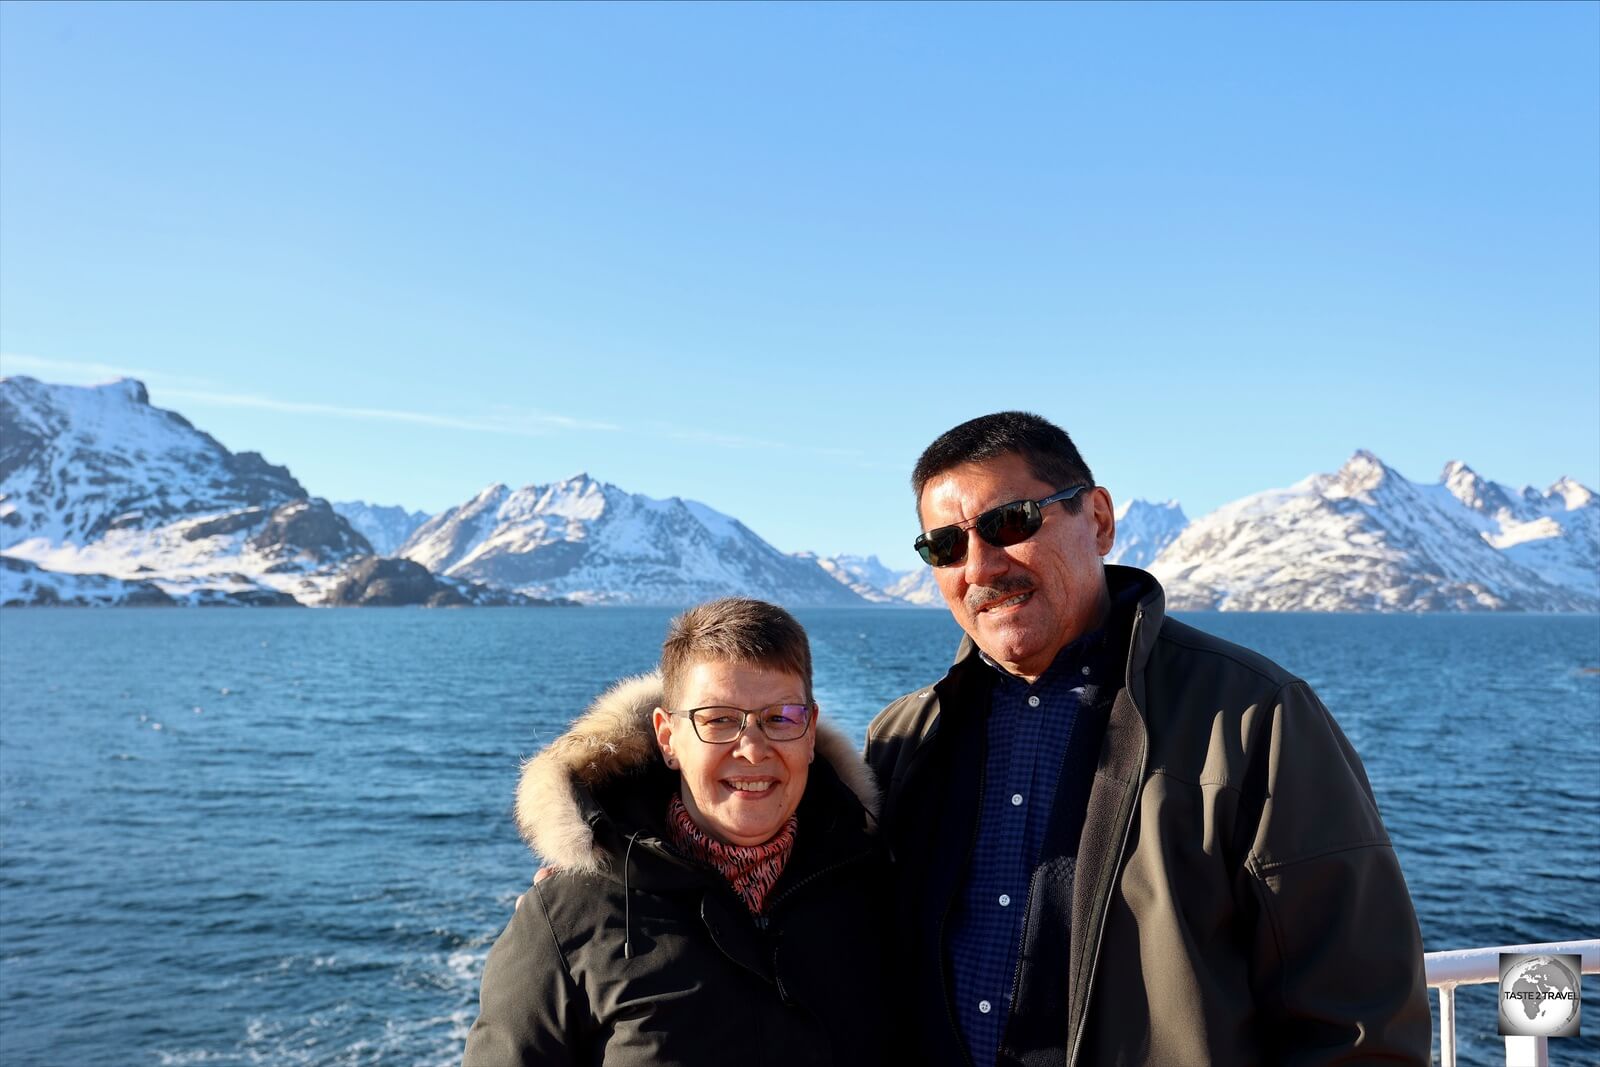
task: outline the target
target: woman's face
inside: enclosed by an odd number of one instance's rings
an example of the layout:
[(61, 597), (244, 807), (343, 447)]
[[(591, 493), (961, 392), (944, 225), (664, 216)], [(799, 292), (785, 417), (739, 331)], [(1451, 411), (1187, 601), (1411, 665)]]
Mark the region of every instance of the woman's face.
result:
[[(800, 804), (814, 752), (816, 732), (814, 726), (798, 739), (776, 742), (768, 740), (751, 717), (736, 742), (712, 745), (699, 740), (688, 715), (670, 715), (659, 707), (652, 714), (657, 740), (669, 765), (676, 764), (682, 777), (680, 796), (695, 823), (724, 843), (743, 845), (763, 844), (779, 832)], [(694, 664), (686, 675), (676, 710), (721, 706), (751, 710), (778, 704), (805, 704), (806, 688), (800, 676), (760, 664), (738, 662), (704, 661)]]

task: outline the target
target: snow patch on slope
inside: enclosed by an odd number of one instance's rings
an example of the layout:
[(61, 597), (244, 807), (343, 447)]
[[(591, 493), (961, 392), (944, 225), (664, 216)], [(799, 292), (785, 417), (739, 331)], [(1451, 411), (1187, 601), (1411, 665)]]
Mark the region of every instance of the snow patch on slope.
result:
[(790, 605), (862, 604), (864, 600), (830, 576), (814, 559), (799, 559), (782, 554), (741, 523), (698, 502), (631, 494), (581, 473), (564, 481), (512, 490), (492, 485), (467, 502), (422, 524), (398, 553), (439, 573), (541, 597), (562, 596), (589, 603), (681, 605), (724, 595), (750, 595)]
[(1187, 527), (1188, 520), (1176, 499), (1158, 503), (1135, 499), (1119, 505), (1114, 512), (1116, 522), (1115, 539), (1112, 550), (1104, 559), (1108, 563), (1145, 568)]
[(1591, 524), (1600, 508), (1587, 504), (1558, 529), (1542, 521), (1551, 515), (1547, 497), (1516, 504), (1504, 487), (1482, 482), (1463, 465), (1451, 464), (1437, 486), (1412, 483), (1364, 449), (1333, 474), (1316, 474), (1287, 489), (1256, 494), (1231, 503), (1189, 525), (1149, 566), (1167, 588), (1169, 604), (1181, 609), (1358, 611), (1502, 610), (1549, 611), (1600, 611), (1593, 560), (1600, 554), (1600, 533)]

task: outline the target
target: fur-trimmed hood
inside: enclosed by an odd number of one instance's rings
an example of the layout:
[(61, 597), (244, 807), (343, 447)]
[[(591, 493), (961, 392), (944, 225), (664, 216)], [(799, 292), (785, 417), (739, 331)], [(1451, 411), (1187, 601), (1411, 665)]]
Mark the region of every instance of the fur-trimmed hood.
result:
[[(542, 861), (569, 871), (602, 871), (611, 864), (608, 852), (596, 844), (593, 828), (583, 815), (576, 789), (592, 790), (623, 777), (664, 766), (655, 737), (650, 715), (663, 697), (663, 684), (659, 672), (623, 679), (597, 698), (564, 734), (524, 764), (516, 794), (515, 816), (521, 834)], [(817, 720), (816, 757), (825, 762), (875, 820), (879, 811), (879, 792), (875, 778), (846, 737), (822, 719)]]

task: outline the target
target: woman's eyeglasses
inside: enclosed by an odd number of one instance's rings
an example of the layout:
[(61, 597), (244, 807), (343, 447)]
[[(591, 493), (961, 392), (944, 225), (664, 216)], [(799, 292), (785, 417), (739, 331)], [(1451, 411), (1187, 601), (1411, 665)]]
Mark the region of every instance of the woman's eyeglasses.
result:
[(806, 704), (779, 704), (751, 710), (722, 706), (710, 706), (669, 713), (689, 717), (695, 732), (701, 741), (711, 744), (728, 744), (737, 740), (751, 721), (769, 741), (786, 741), (798, 739), (807, 733), (817, 707), (816, 703)]
[(914, 546), (924, 561), (935, 567), (955, 566), (966, 559), (968, 540), (964, 531), (974, 528), (985, 542), (996, 547), (1007, 547), (1023, 542), (1039, 530), (1043, 521), (1042, 509), (1051, 504), (1069, 500), (1092, 485), (1080, 484), (1039, 500), (1017, 500), (991, 509), (970, 520), (925, 532), (916, 538)]

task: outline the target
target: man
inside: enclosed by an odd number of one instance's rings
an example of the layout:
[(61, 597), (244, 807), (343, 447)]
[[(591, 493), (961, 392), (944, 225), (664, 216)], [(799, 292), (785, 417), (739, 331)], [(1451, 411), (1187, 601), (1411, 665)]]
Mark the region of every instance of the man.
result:
[(1262, 657), (1164, 617), (1161, 586), (1142, 570), (1102, 565), (1114, 539), (1113, 506), (1065, 432), (1037, 415), (1006, 411), (958, 425), (928, 446), (912, 475), (922, 533), (917, 543), (965, 637), (945, 678), (890, 704), (869, 728), (866, 754), (886, 792), (883, 825), (895, 864), (899, 923), (920, 1064), (1244, 1065), (1262, 1063), (1429, 1062), (1431, 1030), (1419, 931), (1405, 884), (1358, 757), (1308, 685)]

